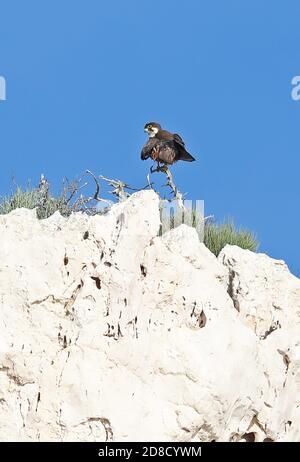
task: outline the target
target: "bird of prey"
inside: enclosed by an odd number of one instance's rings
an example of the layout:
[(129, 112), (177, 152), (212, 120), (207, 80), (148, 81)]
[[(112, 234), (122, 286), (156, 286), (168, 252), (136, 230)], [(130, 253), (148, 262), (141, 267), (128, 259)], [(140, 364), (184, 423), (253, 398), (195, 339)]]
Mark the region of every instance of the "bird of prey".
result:
[[(195, 161), (194, 157), (186, 151), (185, 144), (180, 135), (171, 133), (162, 129), (160, 124), (153, 122), (145, 124), (144, 131), (148, 134), (149, 138), (142, 150), (140, 159), (145, 160), (149, 158), (157, 162), (157, 171), (160, 171), (179, 160), (190, 162)], [(161, 162), (164, 167), (159, 167)]]

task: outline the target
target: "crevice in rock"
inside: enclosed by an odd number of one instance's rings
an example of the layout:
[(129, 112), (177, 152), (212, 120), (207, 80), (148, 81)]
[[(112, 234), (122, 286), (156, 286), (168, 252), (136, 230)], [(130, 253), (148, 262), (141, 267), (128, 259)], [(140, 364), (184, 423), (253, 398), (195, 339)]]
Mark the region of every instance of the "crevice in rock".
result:
[(191, 314), (190, 313), (191, 318), (195, 317), (197, 320), (197, 321), (199, 328), (201, 328), (205, 327), (207, 320), (207, 318), (205, 314), (203, 308), (199, 313), (199, 310), (196, 311), (197, 304), (196, 300), (194, 303), (193, 301), (193, 306)]
[(268, 330), (262, 335), (259, 338), (262, 340), (266, 339), (272, 332), (276, 331), (276, 330), (281, 328), (281, 323), (280, 325), (279, 321), (274, 321), (276, 322), (273, 322)]
[(113, 434), (112, 426), (109, 419), (108, 419), (104, 417), (91, 417), (87, 419), (79, 424), (80, 425), (91, 424), (89, 423), (96, 422), (100, 422), (104, 428), (106, 436), (106, 442), (112, 442), (114, 437), (114, 432)]
[(13, 368), (14, 367), (10, 368), (6, 366), (2, 366), (1, 368), (0, 366), (0, 372), (5, 372), (9, 379), (11, 380), (17, 385), (22, 387), (28, 384), (33, 384), (35, 383), (34, 380), (29, 380), (23, 377), (22, 377), (14, 372)]
[[(268, 436), (266, 430), (266, 425), (264, 425), (260, 422), (258, 418), (258, 414), (254, 414), (251, 420), (247, 430), (240, 438), (239, 440), (244, 440), (247, 442), (253, 442), (260, 441), (261, 434), (258, 430), (259, 429), (264, 434), (266, 439)], [(252, 430), (257, 428), (258, 433)], [(257, 436), (259, 436), (258, 440)]]
[(248, 432), (250, 433), (246, 433), (242, 435), (241, 439), (243, 439), (247, 442), (255, 442), (256, 437), (255, 432)]
[(107, 324), (107, 330), (103, 335), (107, 337), (114, 337), (115, 335), (115, 330), (114, 326), (109, 324), (108, 322)]
[(266, 402), (264, 402), (265, 406), (269, 408), (272, 408), (272, 405), (271, 405)]
[(122, 213), (117, 217), (116, 224), (116, 228), (115, 226), (116, 232), (116, 234), (114, 238), (112, 235), (112, 245), (110, 249), (109, 248), (109, 253), (110, 257), (112, 257), (114, 253), (115, 254), (117, 246), (120, 236), (123, 226), (125, 222), (125, 217), (124, 213)]
[[(62, 349), (66, 349), (68, 345), (68, 343), (66, 335), (62, 335), (64, 336), (62, 338), (60, 331), (58, 334), (58, 342), (61, 346), (62, 344)], [(69, 346), (71, 343), (71, 339), (69, 339)]]
[(97, 288), (98, 289), (100, 290), (101, 288), (101, 283), (100, 278), (95, 276), (91, 276), (91, 279), (94, 280)]
[[(102, 424), (105, 430), (106, 434), (106, 441), (113, 441), (114, 434), (113, 433), (112, 427), (110, 422), (109, 419), (102, 417), (98, 419)], [(90, 418), (89, 420), (91, 420)]]
[(117, 336), (116, 340), (121, 337), (123, 337), (123, 335), (121, 331), (120, 325), (118, 322)]
[(42, 393), (38, 392), (37, 400), (36, 407), (35, 411), (37, 412), (40, 400), (41, 400), (41, 394)]
[(23, 429), (25, 426), (25, 420), (24, 416), (22, 412), (22, 405), (23, 404), (19, 403), (20, 414), (22, 419), (23, 425)]
[(146, 277), (147, 273), (147, 270), (144, 265), (141, 264), (140, 267), (141, 273), (143, 277)]
[(66, 315), (70, 315), (71, 313), (71, 308), (73, 308), (73, 306), (83, 286), (84, 285), (82, 280), (80, 280), (80, 282), (75, 289), (72, 294), (68, 301), (66, 302), (64, 306), (66, 313)]
[(58, 388), (59, 388), (61, 384), (63, 373), (67, 363), (70, 356), (70, 351), (68, 351), (66, 359), (61, 371), (58, 382), (58, 386), (57, 384)]
[(207, 318), (203, 310), (202, 310), (198, 317), (199, 327), (201, 328), (205, 327), (207, 320)]
[(288, 371), (289, 365), (290, 363), (290, 359), (287, 353), (279, 349), (277, 349), (278, 353), (283, 356), (283, 361), (286, 367), (286, 374)]
[(284, 388), (286, 384), (287, 376), (289, 369), (291, 361), (289, 355), (284, 351), (277, 349), (278, 352), (282, 357), (283, 362), (286, 368), (285, 371), (285, 377), (282, 387), (283, 385), (283, 389)]
[(285, 427), (285, 432), (287, 432), (287, 427), (291, 427), (292, 423), (292, 422), (293, 421), (289, 420), (287, 421), (286, 421), (284, 425)]
[(233, 303), (234, 306), (237, 311), (240, 312), (240, 305), (238, 300), (234, 292), (233, 283), (236, 275), (235, 271), (229, 268), (228, 267), (229, 274), (228, 279), (228, 283), (227, 292), (231, 299), (232, 299)]
[(50, 294), (48, 295), (42, 299), (35, 300), (31, 302), (31, 305), (38, 305), (43, 303), (46, 301), (50, 300), (52, 304), (53, 303), (57, 303), (61, 304), (65, 303), (66, 298), (57, 298), (52, 294)]
[(133, 331), (133, 336), (136, 338), (138, 338), (137, 320), (137, 316), (135, 316), (134, 319), (133, 319), (127, 323), (127, 327), (128, 326), (132, 325)]
[(287, 353), (279, 349), (277, 349), (277, 352), (282, 356), (285, 367), (286, 365), (285, 375), (285, 379), (283, 384), (283, 388), (285, 387), (290, 363), (291, 361)]

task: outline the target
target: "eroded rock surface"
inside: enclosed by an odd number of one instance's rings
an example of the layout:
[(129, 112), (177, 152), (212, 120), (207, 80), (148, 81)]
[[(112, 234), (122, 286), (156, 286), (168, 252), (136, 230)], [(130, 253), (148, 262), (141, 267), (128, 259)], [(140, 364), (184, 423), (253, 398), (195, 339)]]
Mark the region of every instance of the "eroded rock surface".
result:
[(299, 440), (300, 337), (299, 333), (300, 281), (289, 273), (285, 265), (266, 256), (227, 246), (218, 259), (199, 241), (195, 230), (183, 225), (158, 238), (159, 218), (158, 198), (153, 191), (135, 193), (126, 201), (114, 206), (108, 215), (93, 217), (76, 214), (66, 219), (57, 214), (44, 221), (36, 220), (35, 211), (20, 209), (0, 217), (0, 440), (7, 441), (181, 441)]

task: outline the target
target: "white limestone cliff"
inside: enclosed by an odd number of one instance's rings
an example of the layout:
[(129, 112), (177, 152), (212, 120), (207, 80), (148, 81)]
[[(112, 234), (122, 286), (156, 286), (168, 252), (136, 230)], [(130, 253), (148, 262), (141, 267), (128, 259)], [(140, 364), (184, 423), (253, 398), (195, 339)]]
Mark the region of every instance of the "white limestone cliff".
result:
[(300, 280), (290, 274), (284, 263), (235, 247), (225, 246), (218, 259), (199, 241), (195, 230), (183, 225), (158, 238), (159, 219), (158, 198), (153, 191), (143, 191), (114, 206), (107, 215), (90, 217), (78, 213), (64, 219), (58, 213), (40, 222), (33, 211), (18, 209), (0, 218), (0, 440), (5, 441), (281, 441), (300, 441), (300, 325)]

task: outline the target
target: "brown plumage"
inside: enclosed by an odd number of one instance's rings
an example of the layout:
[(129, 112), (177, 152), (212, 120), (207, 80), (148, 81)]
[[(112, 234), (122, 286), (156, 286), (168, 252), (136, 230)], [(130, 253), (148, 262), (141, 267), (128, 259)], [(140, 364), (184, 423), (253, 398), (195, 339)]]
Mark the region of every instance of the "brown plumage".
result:
[(149, 139), (143, 148), (141, 154), (141, 159), (144, 160), (150, 157), (159, 164), (160, 163), (167, 165), (170, 165), (179, 160), (190, 162), (195, 161), (194, 157), (187, 152), (185, 148), (185, 144), (180, 135), (171, 133), (161, 128), (160, 124), (153, 122), (145, 124), (144, 130), (149, 134)]

